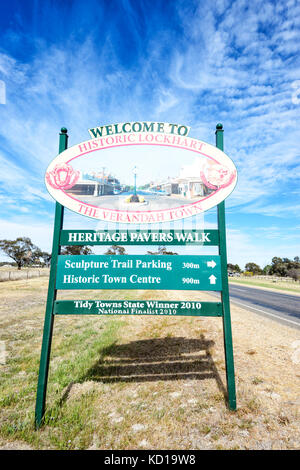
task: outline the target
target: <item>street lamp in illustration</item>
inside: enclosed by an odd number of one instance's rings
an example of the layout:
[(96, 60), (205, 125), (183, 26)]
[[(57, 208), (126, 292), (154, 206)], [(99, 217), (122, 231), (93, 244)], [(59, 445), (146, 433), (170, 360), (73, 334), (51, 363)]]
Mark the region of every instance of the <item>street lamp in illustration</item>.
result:
[(139, 202), (139, 196), (137, 194), (136, 180), (137, 172), (137, 168), (136, 165), (133, 169), (134, 179), (134, 189), (133, 194), (130, 199), (131, 204), (132, 203), (136, 203)]
[(136, 188), (136, 180), (137, 172), (137, 168), (135, 165), (133, 169), (134, 177), (134, 195), (138, 194), (137, 193)]

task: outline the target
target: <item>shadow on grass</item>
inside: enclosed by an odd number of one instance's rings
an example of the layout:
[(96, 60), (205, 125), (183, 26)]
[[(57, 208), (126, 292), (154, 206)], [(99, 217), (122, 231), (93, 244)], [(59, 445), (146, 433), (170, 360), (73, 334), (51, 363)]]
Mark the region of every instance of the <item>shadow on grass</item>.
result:
[(100, 351), (100, 358), (87, 372), (84, 377), (80, 378), (80, 383), (89, 380), (98, 381), (104, 383), (145, 382), (179, 380), (197, 380), (212, 379), (216, 380), (219, 389), (226, 400), (227, 392), (210, 352), (210, 349), (214, 346), (214, 342), (206, 340), (203, 334), (199, 339), (191, 339), (180, 337), (167, 337), (136, 341), (121, 345), (113, 345)]

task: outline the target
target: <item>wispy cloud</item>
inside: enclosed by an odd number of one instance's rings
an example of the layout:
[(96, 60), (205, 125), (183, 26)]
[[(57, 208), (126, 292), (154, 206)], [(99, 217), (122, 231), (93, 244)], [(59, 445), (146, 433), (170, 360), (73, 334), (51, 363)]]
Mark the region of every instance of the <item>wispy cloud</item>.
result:
[(41, 213), (52, 214), (53, 205), (44, 187), (43, 178), (46, 167), (57, 153), (59, 128), (64, 125), (69, 129), (70, 145), (88, 139), (87, 128), (103, 123), (118, 122), (130, 120), (162, 120), (185, 123), (192, 127), (191, 135), (213, 143), (215, 122), (222, 121), (225, 129), (225, 150), (236, 163), (239, 173), (238, 186), (226, 204), (234, 225), (243, 224), (242, 230), (247, 231), (246, 222), (239, 216), (282, 218), (291, 217), (292, 225), (297, 223), (299, 205), (294, 197), (300, 180), (298, 132), (299, 104), (293, 102), (293, 83), (300, 78), (300, 2), (291, 0), (279, 1), (268, 0), (240, 1), (220, 0), (213, 2), (179, 0), (172, 2), (144, 1), (102, 2), (91, 0), (88, 6), (79, 1), (72, 2), (72, 9), (59, 2), (30, 3), (32, 10), (31, 20), (27, 19), (25, 1), (14, 10), (6, 5), (1, 16), (11, 19), (2, 24), (0, 56), (0, 78), (6, 85), (6, 103), (0, 106), (0, 142), (1, 196), (3, 212), (13, 225), (21, 213), (25, 231)]

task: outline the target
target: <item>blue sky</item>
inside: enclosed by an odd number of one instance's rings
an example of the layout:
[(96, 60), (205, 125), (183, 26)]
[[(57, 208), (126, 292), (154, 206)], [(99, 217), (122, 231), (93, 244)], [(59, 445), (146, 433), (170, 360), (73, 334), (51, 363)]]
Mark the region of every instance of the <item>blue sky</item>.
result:
[[(271, 262), (272, 256), (293, 257), (300, 254), (299, 232), (300, 226), (300, 152), (299, 148), (300, 74), (300, 2), (296, 0), (274, 1), (262, 0), (171, 1), (163, 0), (87, 0), (67, 1), (12, 0), (0, 3), (0, 204), (0, 239), (27, 235), (44, 250), (51, 250), (54, 204), (43, 183), (45, 169), (57, 153), (59, 129), (64, 126), (68, 127), (70, 145), (89, 139), (88, 128), (103, 124), (137, 120), (177, 122), (191, 126), (190, 136), (214, 144), (215, 123), (222, 122), (225, 130), (225, 151), (235, 162), (239, 175), (238, 185), (226, 202), (228, 235), (229, 261), (243, 266), (248, 261), (254, 261), (263, 266)], [(99, 227), (98, 223), (66, 211), (66, 227)], [(215, 222), (214, 210), (204, 215), (208, 227)]]

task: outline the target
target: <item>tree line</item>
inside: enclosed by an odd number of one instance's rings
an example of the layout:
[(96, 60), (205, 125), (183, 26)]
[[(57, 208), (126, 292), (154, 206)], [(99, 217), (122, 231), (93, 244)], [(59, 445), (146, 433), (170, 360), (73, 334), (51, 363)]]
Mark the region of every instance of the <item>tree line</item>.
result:
[[(0, 240), (0, 248), (6, 255), (12, 259), (14, 264), (20, 269), (27, 266), (50, 266), (51, 254), (42, 250), (32, 242), (30, 238), (26, 237), (19, 237), (15, 240)], [(291, 277), (296, 280), (300, 279), (300, 259), (297, 255), (293, 260), (287, 258), (273, 257), (271, 264), (262, 268), (257, 264), (253, 262), (249, 262), (245, 264), (244, 272), (256, 275), (274, 275), (282, 277)], [(93, 253), (89, 246), (79, 246), (66, 246), (61, 249), (61, 254), (66, 255), (88, 255)], [(127, 255), (126, 251), (124, 247), (117, 245), (113, 245), (106, 250), (105, 255)], [(179, 254), (168, 250), (164, 246), (160, 246), (157, 251), (147, 251), (147, 254), (154, 255), (175, 255)], [(227, 266), (229, 272), (236, 273), (242, 273), (243, 271), (238, 264), (233, 264), (229, 263)], [(7, 264), (3, 261), (0, 265)]]
[[(257, 264), (253, 262), (246, 263), (244, 271), (246, 273), (251, 273), (255, 275), (275, 275), (281, 277), (290, 277), (296, 280), (300, 279), (300, 259), (298, 255), (292, 260), (288, 258), (273, 257), (270, 265), (266, 265), (263, 269)], [(227, 266), (229, 272), (236, 273), (242, 273), (242, 271), (238, 264), (230, 264), (230, 262)]]
[[(49, 267), (51, 260), (51, 254), (45, 251), (42, 251), (39, 247), (32, 243), (31, 239), (27, 237), (19, 237), (15, 240), (0, 240), (0, 249), (9, 257), (14, 261), (10, 264), (17, 266), (19, 271), (22, 267), (44, 266)], [(63, 255), (88, 255), (93, 253), (89, 246), (77, 246), (70, 245), (62, 248), (61, 253)], [(103, 254), (108, 255), (127, 255), (126, 251), (124, 247), (117, 245), (113, 245)], [(171, 251), (167, 251), (165, 247), (159, 247), (157, 252), (148, 251), (147, 254), (158, 255), (176, 255), (178, 254)], [(1, 262), (0, 266), (8, 264), (7, 262)]]
[[(51, 254), (45, 251), (42, 251), (39, 247), (32, 243), (31, 239), (27, 237), (19, 237), (15, 240), (0, 240), (0, 249), (9, 257), (13, 260), (12, 265), (16, 265), (19, 271), (22, 267), (43, 266), (50, 266)], [(67, 246), (62, 249), (61, 254), (68, 255), (85, 255), (92, 254), (92, 250), (87, 246)], [(0, 263), (2, 265), (9, 264), (5, 262)]]

